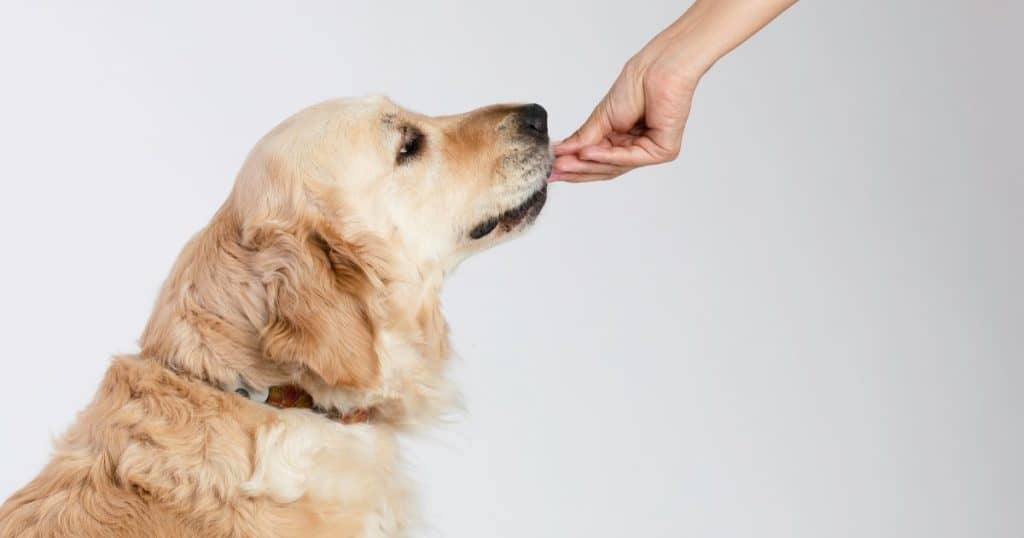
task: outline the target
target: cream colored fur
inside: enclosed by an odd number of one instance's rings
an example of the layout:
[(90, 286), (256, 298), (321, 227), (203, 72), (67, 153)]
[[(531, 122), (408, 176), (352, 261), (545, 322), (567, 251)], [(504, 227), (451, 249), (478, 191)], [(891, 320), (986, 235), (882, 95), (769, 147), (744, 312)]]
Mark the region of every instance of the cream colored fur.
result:
[[(409, 113), (383, 98), (330, 101), (302, 111), (275, 128), (259, 142), (243, 166), (229, 198), (207, 226), (184, 248), (159, 296), (141, 342), (140, 354), (115, 357), (94, 399), (57, 443), (54, 456), (41, 474), (0, 506), (0, 536), (261, 537), (268, 536), (396, 537), (404, 535), (415, 520), (396, 447), (396, 435), (416, 426), (432, 424), (456, 399), (444, 376), (448, 348), (446, 324), (440, 310), (439, 294), (444, 277), (466, 256), (508, 238), (527, 226), (539, 210), (508, 212), (541, 194), (551, 160), (546, 138), (523, 136), (516, 106), (493, 106), (461, 115), (435, 118)], [(373, 409), (371, 423), (346, 425), (302, 409), (279, 410), (232, 393), (240, 384), (258, 391), (289, 382), (303, 386), (322, 407)], [(475, 225), (504, 213), (499, 227), (481, 239), (468, 236)]]

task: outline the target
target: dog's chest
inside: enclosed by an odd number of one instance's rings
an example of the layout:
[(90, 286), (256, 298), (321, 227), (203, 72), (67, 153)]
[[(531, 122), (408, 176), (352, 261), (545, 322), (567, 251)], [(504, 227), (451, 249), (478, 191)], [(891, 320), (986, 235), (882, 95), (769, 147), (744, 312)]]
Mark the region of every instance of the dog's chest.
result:
[[(403, 532), (406, 507), (407, 487), (397, 468), (395, 433), (383, 427), (368, 424), (340, 425), (303, 411), (282, 411), (281, 420), (260, 430), (256, 438), (253, 474), (240, 488), (243, 494), (272, 501), (299, 512), (307, 512), (315, 523), (325, 531), (333, 529), (333, 536), (353, 536), (378, 538), (400, 536)], [(351, 529), (352, 533), (337, 534), (343, 528)], [(318, 530), (310, 528), (310, 535), (319, 535)]]

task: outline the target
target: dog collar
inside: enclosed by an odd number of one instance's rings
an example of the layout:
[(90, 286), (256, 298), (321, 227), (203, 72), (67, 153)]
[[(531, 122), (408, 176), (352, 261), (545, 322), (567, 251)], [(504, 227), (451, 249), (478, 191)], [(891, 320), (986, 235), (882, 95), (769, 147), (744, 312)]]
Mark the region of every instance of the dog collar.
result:
[(234, 392), (248, 399), (262, 403), (281, 409), (291, 408), (308, 409), (330, 420), (346, 424), (368, 423), (372, 417), (372, 410), (367, 408), (355, 408), (343, 413), (334, 408), (325, 409), (315, 404), (312, 397), (307, 391), (296, 385), (289, 384), (269, 387), (266, 391), (259, 392), (243, 387), (236, 388)]

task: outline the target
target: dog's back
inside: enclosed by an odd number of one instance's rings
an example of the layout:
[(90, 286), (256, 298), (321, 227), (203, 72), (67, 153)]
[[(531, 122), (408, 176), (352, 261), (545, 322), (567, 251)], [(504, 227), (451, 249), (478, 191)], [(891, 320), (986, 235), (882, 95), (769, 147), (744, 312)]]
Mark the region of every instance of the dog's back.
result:
[(7, 500), (0, 508), (0, 538), (86, 536), (151, 537), (168, 538), (200, 535), (186, 528), (171, 515), (148, 503), (136, 494), (117, 485), (109, 473), (97, 471), (95, 462), (79, 461), (73, 456), (58, 456), (37, 477)]
[[(120, 359), (112, 366), (94, 400), (57, 444), (53, 458), (37, 477), (9, 498), (0, 508), (0, 537), (90, 536), (165, 537), (196, 535), (171, 514), (161, 509), (151, 494), (138, 486), (124, 481), (123, 468), (119, 468), (123, 455), (141, 442), (156, 443), (156, 439), (147, 439), (141, 433), (146, 430), (145, 423), (160, 420), (155, 417), (131, 417), (138, 412), (131, 403), (133, 382), (123, 377), (127, 373), (118, 362), (131, 359)], [(176, 480), (172, 475), (167, 480)]]

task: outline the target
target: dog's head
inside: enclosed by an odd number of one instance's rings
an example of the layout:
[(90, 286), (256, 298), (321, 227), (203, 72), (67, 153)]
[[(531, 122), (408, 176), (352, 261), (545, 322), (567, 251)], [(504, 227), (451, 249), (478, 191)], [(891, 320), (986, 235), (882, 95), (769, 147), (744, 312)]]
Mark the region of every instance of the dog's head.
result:
[(319, 400), (340, 406), (377, 405), (387, 399), (422, 398), (440, 368), (435, 362), (446, 354), (445, 325), (436, 299), (442, 277), (468, 255), (507, 239), (530, 225), (546, 202), (546, 182), (552, 162), (544, 109), (537, 105), (495, 105), (455, 116), (429, 117), (404, 110), (385, 98), (328, 101), (300, 112), (273, 129), (256, 145), (243, 166), (230, 198), (210, 226), (185, 249), (164, 289), (142, 341), (144, 351), (227, 386), (236, 381), (258, 388), (285, 381), (300, 383)]
[[(546, 182), (551, 165), (546, 112), (538, 105), (495, 105), (455, 116), (431, 117), (406, 111), (383, 97), (330, 101), (304, 110), (278, 126), (258, 144), (241, 174), (236, 195), (248, 209), (291, 214), (318, 211), (326, 220), (358, 221), (367, 232), (387, 242), (390, 250), (414, 264), (438, 264), (446, 270), (471, 253), (500, 242), (528, 226), (539, 213), (546, 199)], [(275, 193), (284, 199), (269, 200), (266, 193)], [(286, 204), (314, 204), (305, 208)]]

